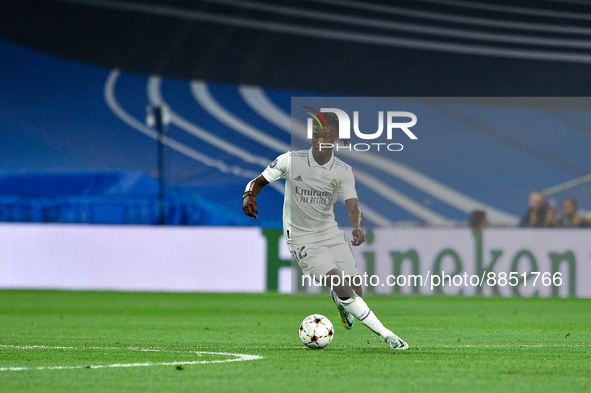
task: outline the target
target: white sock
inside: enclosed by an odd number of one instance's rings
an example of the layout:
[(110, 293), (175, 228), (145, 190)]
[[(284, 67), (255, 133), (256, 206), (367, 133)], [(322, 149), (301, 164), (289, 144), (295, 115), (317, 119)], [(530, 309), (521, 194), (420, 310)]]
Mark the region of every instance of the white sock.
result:
[(361, 322), (371, 330), (383, 338), (394, 333), (386, 328), (369, 308), (365, 301), (360, 296), (356, 296), (345, 301), (339, 299), (346, 310), (356, 317)]

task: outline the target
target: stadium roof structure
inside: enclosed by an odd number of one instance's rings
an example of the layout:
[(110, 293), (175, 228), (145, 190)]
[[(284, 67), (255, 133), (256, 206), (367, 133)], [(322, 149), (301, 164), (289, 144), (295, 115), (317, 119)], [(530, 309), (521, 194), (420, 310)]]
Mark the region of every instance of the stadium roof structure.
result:
[(362, 96), (588, 96), (590, 91), (583, 82), (590, 77), (591, 46), (589, 42), (591, 6), (578, 2), (556, 1), (513, 1), (421, 0), (410, 2), (343, 0), (312, 0), (304, 2), (260, 0), (204, 0), (198, 1), (166, 0), (21, 0), (4, 4), (0, 18), (0, 37), (46, 52), (91, 64), (142, 74), (156, 74), (175, 79), (196, 79), (229, 84), (249, 84), (286, 90)]

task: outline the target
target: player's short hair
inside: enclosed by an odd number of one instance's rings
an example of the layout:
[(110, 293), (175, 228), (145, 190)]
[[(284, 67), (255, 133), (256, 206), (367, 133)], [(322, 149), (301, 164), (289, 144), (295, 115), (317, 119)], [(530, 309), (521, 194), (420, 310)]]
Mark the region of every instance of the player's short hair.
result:
[(325, 118), (328, 127), (334, 131), (339, 132), (339, 123), (338, 118), (336, 114), (331, 112), (323, 112), (324, 120)]

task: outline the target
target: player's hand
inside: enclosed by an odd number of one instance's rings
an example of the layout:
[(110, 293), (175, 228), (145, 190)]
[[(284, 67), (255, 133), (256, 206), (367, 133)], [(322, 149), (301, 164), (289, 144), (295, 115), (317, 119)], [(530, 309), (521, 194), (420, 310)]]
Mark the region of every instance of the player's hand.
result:
[(365, 240), (365, 235), (362, 229), (358, 228), (354, 228), (352, 232), (353, 238), (352, 242), (350, 243), (354, 246), (358, 246), (362, 244)]
[(250, 217), (258, 218), (257, 213), (259, 212), (258, 211), (257, 207), (258, 203), (253, 195), (248, 195), (243, 198), (243, 210), (246, 215)]

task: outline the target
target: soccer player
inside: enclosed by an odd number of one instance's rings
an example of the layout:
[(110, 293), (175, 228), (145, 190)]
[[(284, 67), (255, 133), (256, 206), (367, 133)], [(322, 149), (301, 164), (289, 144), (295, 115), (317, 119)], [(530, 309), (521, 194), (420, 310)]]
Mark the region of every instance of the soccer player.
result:
[[(247, 216), (257, 218), (258, 211), (256, 197), (266, 185), (279, 179), (285, 179), (286, 183), (283, 213), (283, 230), (292, 256), (299, 264), (304, 274), (313, 277), (318, 281), (331, 286), (331, 296), (337, 307), (341, 322), (346, 329), (353, 329), (355, 317), (375, 333), (379, 335), (385, 343), (395, 350), (404, 350), (410, 348), (407, 343), (382, 324), (363, 299), (361, 286), (355, 284), (350, 278), (360, 275), (345, 232), (339, 229), (334, 216), (333, 205), (338, 199), (339, 195), (344, 199), (348, 212), (349, 222), (353, 228), (351, 245), (358, 246), (364, 242), (363, 217), (358, 202), (354, 178), (351, 167), (333, 155), (333, 146), (338, 136), (338, 117), (332, 113), (323, 113), (327, 126), (313, 125), (312, 146), (309, 150), (291, 151), (278, 156), (259, 176), (248, 183), (243, 194), (243, 210)], [(361, 282), (360, 277), (356, 282)]]

